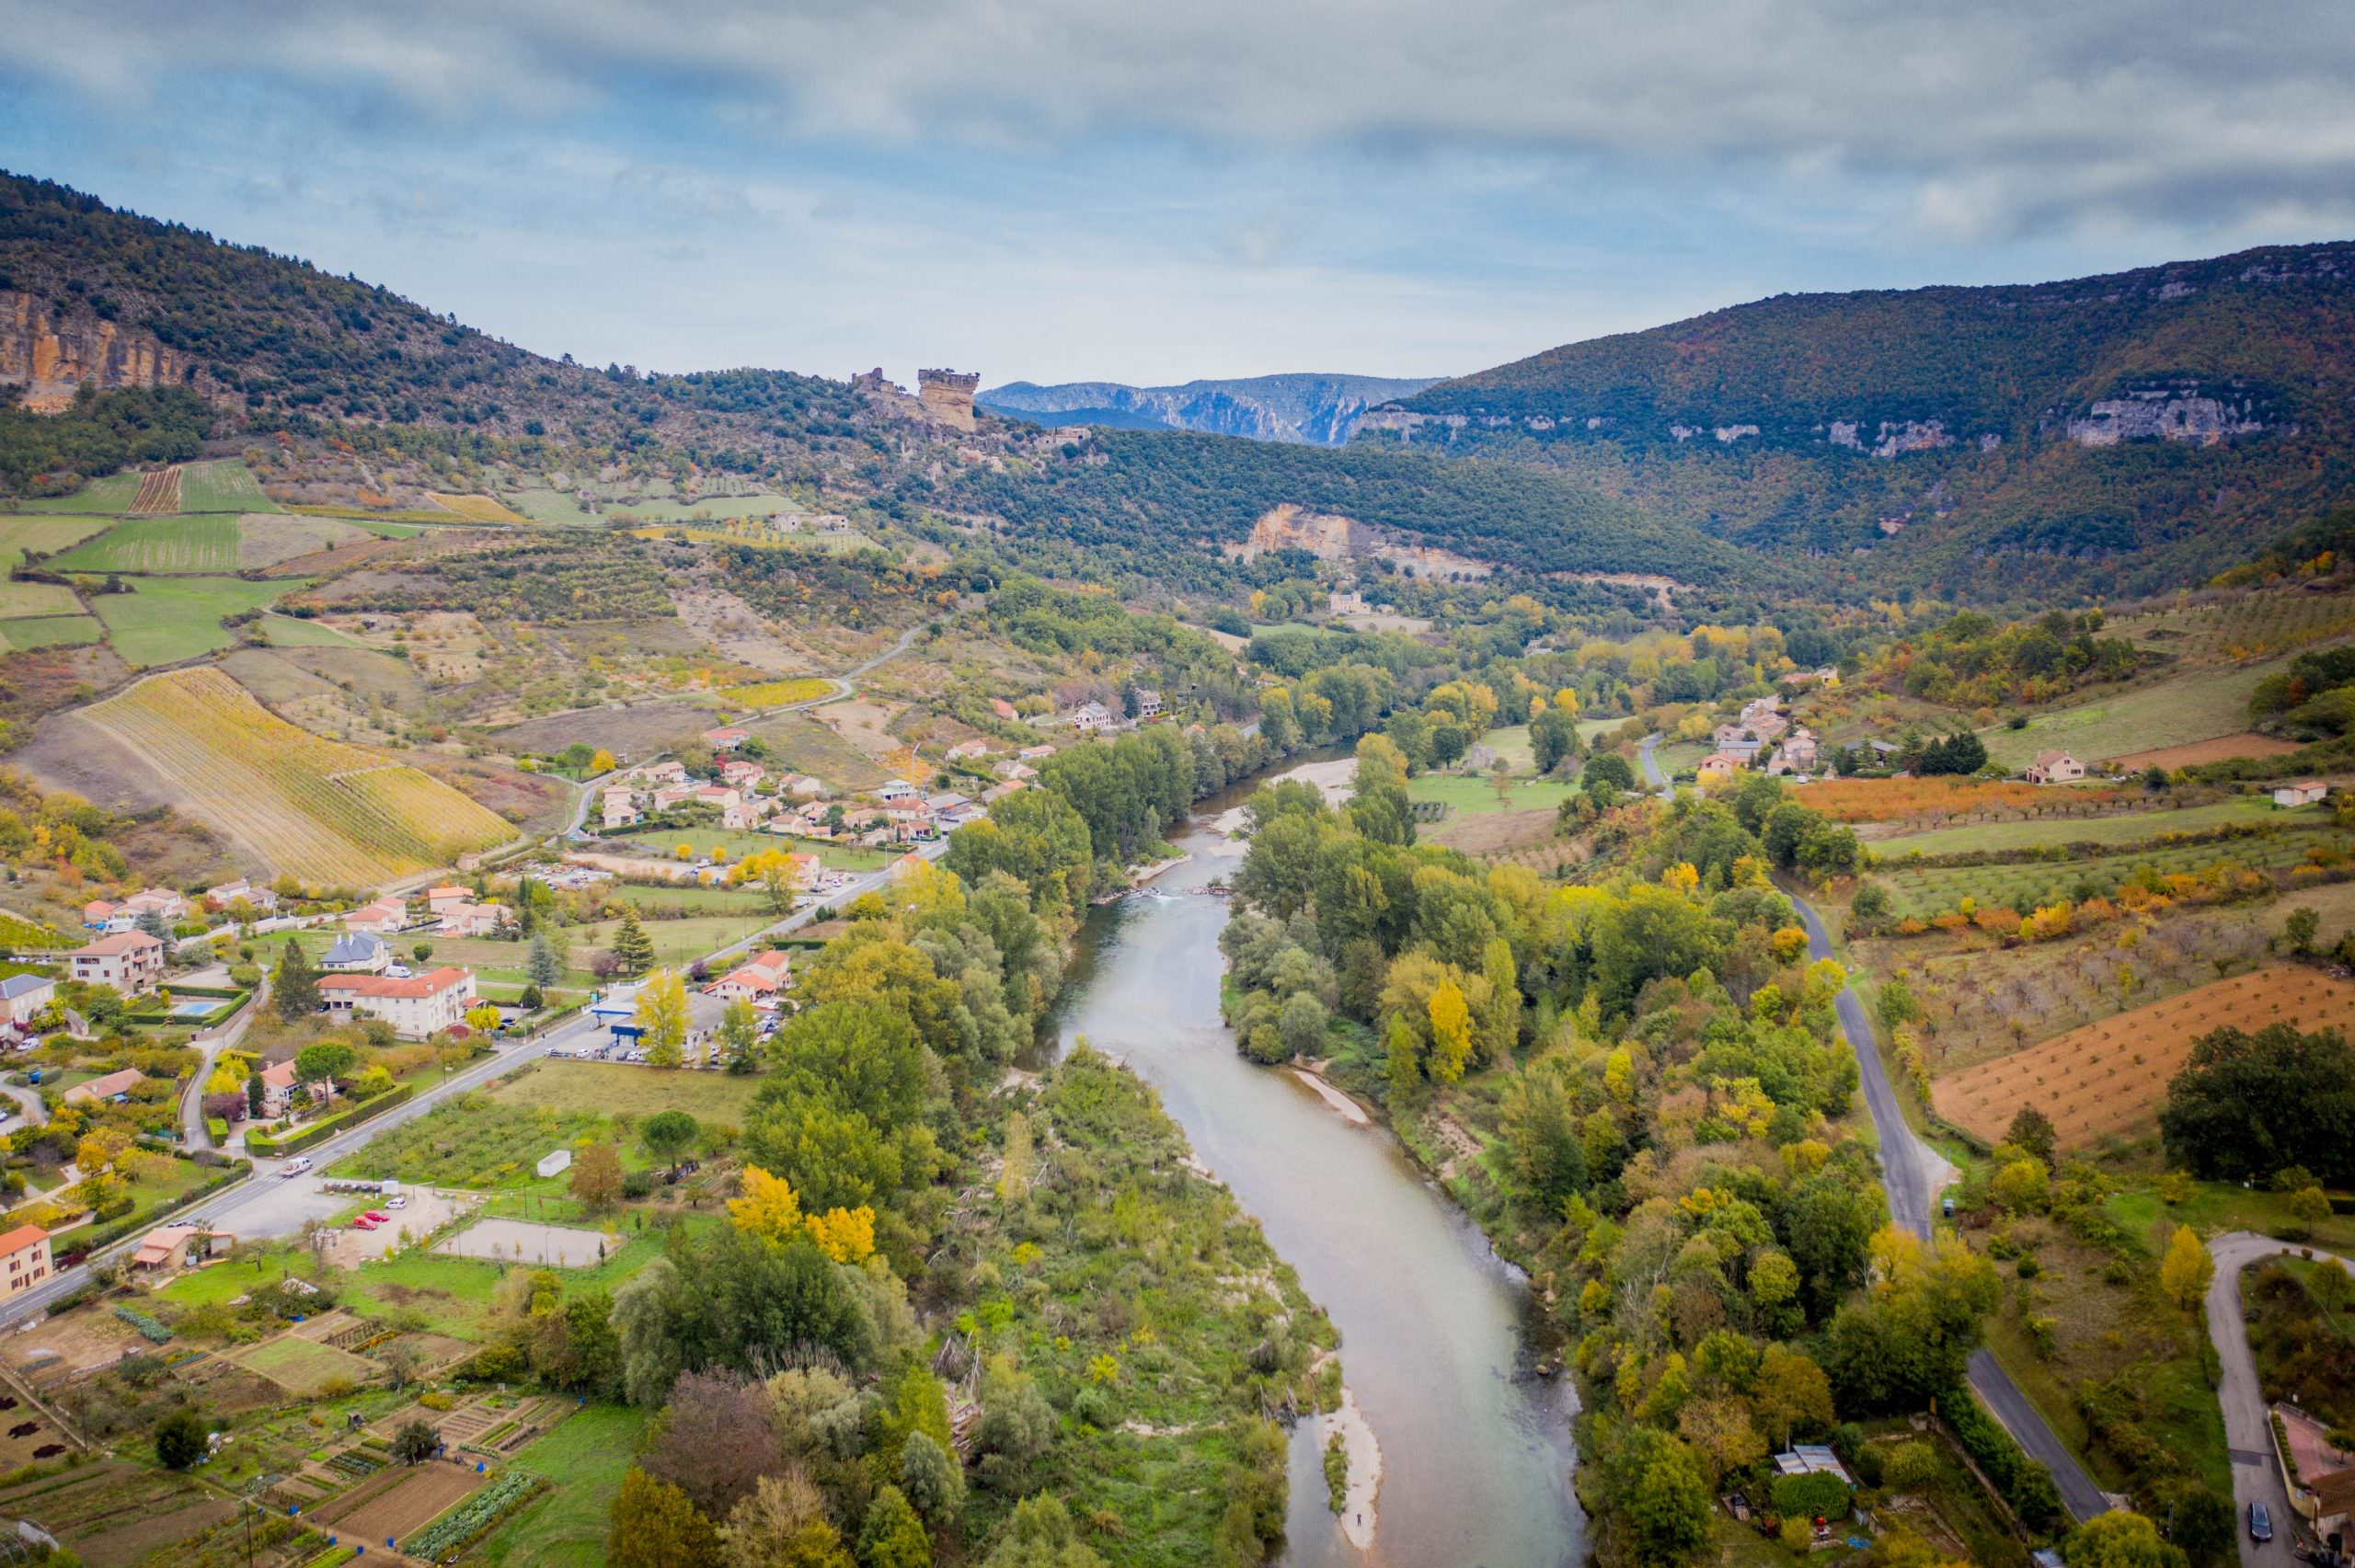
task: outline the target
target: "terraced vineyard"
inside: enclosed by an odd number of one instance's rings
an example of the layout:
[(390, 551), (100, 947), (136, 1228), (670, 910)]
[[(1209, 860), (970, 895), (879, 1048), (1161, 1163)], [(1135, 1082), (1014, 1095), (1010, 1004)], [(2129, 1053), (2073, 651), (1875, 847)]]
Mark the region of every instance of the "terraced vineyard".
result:
[(2160, 875), (2198, 874), (2226, 862), (2269, 874), (2290, 870), (2316, 855), (2344, 856), (2355, 843), (2348, 832), (2329, 828), (2309, 828), (2191, 844), (2140, 845), (2073, 860), (2040, 860), (1978, 865), (1904, 868), (1875, 873), (1873, 879), (1888, 888), (1896, 918), (1925, 920), (1959, 909), (1966, 897), (1982, 908), (2004, 907), (2025, 914), (2039, 907), (2095, 895), (2112, 898), (2131, 876), (2146, 866)]
[(288, 873), (314, 885), (371, 887), (449, 864), (459, 855), (508, 841), (516, 832), (507, 821), (445, 784), (377, 752), (321, 738), (276, 717), (217, 669), (196, 669), (153, 677), (86, 711), (88, 718), (175, 781), (185, 795), (185, 808), (251, 850), (274, 874)]

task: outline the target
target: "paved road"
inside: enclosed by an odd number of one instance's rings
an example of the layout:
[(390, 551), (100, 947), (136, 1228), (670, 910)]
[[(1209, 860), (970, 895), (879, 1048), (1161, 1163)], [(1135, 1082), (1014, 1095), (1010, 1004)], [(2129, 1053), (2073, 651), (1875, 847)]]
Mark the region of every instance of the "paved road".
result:
[[(397, 1106), (303, 1152), (318, 1171), (360, 1150), (382, 1133), (406, 1124), (525, 1063), (553, 1052), (599, 1042), (604, 1028), (581, 1013), (537, 1035), (501, 1047)], [(305, 1219), (331, 1214), (349, 1207), (349, 1199), (321, 1192), (316, 1175), (288, 1179), (281, 1174), (284, 1162), (263, 1160), (247, 1179), (159, 1223), (208, 1222), (221, 1231), (247, 1239), (275, 1238), (298, 1233)], [(892, 874), (887, 866), (853, 880), (828, 899), (778, 920), (752, 935), (707, 956), (706, 961), (722, 959), (810, 922), (821, 910), (847, 902), (889, 882)], [(25, 1321), (90, 1281), (87, 1263), (59, 1271), (44, 1287), (11, 1300), (0, 1319), (0, 1330)], [(102, 1261), (119, 1257), (136, 1248), (135, 1234), (97, 1254)], [(933, 860), (946, 852), (946, 840), (923, 846), (918, 853)]]
[(48, 1119), (48, 1112), (38, 1090), (30, 1087), (0, 1084), (0, 1091), (17, 1102), (21, 1113), (32, 1126), (44, 1126)]
[(247, 1004), (211, 1039), (197, 1040), (201, 1052), (200, 1066), (192, 1075), (181, 1101), (181, 1127), (183, 1146), (193, 1150), (215, 1148), (201, 1110), (205, 1086), (220, 1051), (237, 1044), (250, 1026), (257, 1013), (268, 1002), (270, 991), (270, 971), (266, 968)]
[[(2216, 1271), (2205, 1301), (2208, 1330), (2221, 1367), (2219, 1394), (2232, 1460), (2231, 1467), (2242, 1562), (2250, 1567), (2290, 1568), (2295, 1516), (2292, 1511), (2274, 1448), (2269, 1413), (2262, 1394), (2242, 1311), (2239, 1279), (2247, 1265), (2294, 1249), (2290, 1243), (2249, 1232), (2234, 1230), (2209, 1242)], [(2274, 1523), (2274, 1539), (2263, 1545), (2249, 1539), (2246, 1529), (2247, 1509), (2252, 1502), (2264, 1502)], [(2355, 1264), (2340, 1257), (2340, 1264), (2355, 1272)]]

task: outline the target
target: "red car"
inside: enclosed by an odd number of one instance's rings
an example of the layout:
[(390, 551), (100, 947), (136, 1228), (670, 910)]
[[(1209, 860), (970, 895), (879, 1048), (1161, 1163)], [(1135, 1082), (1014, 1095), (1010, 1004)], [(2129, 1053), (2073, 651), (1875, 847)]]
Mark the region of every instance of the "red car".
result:
[(350, 1223), (351, 1228), (373, 1231), (381, 1222), (364, 1215), (355, 1218)]
[(376, 1224), (388, 1223), (389, 1216), (383, 1212), (372, 1210), (364, 1213), (364, 1219)]

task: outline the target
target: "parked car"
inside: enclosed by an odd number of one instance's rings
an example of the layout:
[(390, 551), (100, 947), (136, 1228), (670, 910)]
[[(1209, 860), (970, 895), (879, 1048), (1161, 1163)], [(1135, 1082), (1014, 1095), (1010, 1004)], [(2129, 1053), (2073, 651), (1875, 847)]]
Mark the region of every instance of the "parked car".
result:
[(353, 1219), (350, 1222), (350, 1228), (364, 1230), (372, 1230), (376, 1228), (378, 1222), (364, 1215)]
[(396, 1210), (402, 1209), (407, 1207), (408, 1201), (406, 1196), (395, 1196), (386, 1200), (385, 1206), (386, 1209)]
[(2251, 1538), (2256, 1542), (2269, 1542), (2273, 1535), (2269, 1508), (2262, 1501), (2250, 1503), (2248, 1512), (2248, 1526)]
[(375, 1210), (370, 1210), (365, 1213), (363, 1218), (371, 1221), (380, 1224), (387, 1222), (389, 1219), (388, 1215), (383, 1212)]

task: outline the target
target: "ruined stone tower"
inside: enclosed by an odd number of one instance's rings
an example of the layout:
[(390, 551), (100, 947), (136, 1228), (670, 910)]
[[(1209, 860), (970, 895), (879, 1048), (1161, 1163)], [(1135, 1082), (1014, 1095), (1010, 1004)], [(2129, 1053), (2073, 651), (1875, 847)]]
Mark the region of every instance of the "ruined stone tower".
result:
[(933, 421), (964, 431), (975, 429), (973, 401), (980, 379), (979, 372), (963, 373), (945, 369), (920, 369), (918, 374), (919, 400), (925, 416)]

